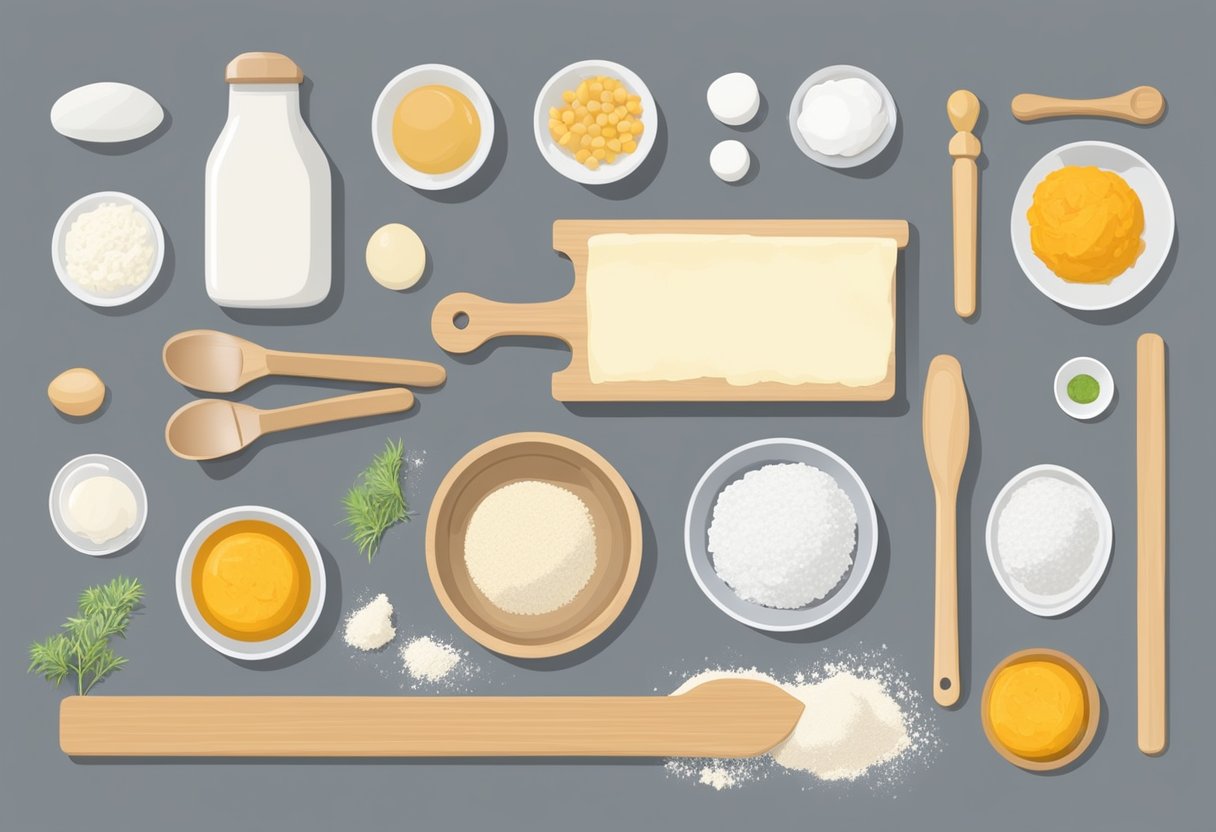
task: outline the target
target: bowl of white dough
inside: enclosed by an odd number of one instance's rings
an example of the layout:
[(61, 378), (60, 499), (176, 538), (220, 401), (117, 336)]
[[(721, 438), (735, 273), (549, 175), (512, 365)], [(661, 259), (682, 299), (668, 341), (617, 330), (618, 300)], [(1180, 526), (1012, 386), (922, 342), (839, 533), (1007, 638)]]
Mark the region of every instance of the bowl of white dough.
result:
[(868, 490), (854, 469), (834, 452), (813, 443), (797, 439), (775, 438), (749, 443), (734, 449), (712, 464), (697, 484), (690, 499), (685, 522), (686, 555), (693, 576), (707, 597), (726, 614), (749, 626), (768, 631), (796, 631), (816, 626), (839, 614), (856, 598), (872, 569), (878, 546), (877, 514)]
[(888, 145), (895, 132), (898, 114), (894, 100), (886, 86), (869, 71), (850, 65), (834, 65), (819, 70), (806, 79), (796, 92), (790, 106), (789, 120), (792, 137), (801, 151), (811, 159), (828, 167), (843, 169), (862, 165), (876, 158)]

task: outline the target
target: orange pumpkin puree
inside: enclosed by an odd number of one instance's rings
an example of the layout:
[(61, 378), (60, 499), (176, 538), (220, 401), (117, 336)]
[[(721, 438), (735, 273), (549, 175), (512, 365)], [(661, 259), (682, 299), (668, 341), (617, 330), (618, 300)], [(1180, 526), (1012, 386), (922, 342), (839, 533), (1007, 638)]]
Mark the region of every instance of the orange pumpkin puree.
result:
[(1027, 760), (1049, 760), (1059, 757), (1074, 747), (1086, 728), (1088, 716), (1088, 702), (1082, 682), (1070, 669), (1054, 661), (1028, 660), (1015, 663), (1001, 670), (993, 680), (989, 701), (989, 721), (999, 742), (1011, 752)]

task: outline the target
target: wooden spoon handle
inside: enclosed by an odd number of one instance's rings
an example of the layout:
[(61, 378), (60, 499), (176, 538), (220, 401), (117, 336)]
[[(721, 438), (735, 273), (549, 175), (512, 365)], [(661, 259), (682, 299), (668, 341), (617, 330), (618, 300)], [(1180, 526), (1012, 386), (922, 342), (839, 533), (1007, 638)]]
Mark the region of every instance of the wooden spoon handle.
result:
[(1143, 86), (1118, 95), (1092, 99), (1072, 99), (1024, 93), (1015, 96), (1010, 104), (1014, 117), (1024, 122), (1056, 117), (1080, 116), (1112, 118), (1138, 124), (1150, 124), (1158, 120), (1164, 112), (1164, 98), (1156, 88)]
[[(789, 736), (803, 711), (802, 703), (772, 684), (747, 680), (712, 681), (680, 696), (612, 697), (495, 697), (479, 696), (309, 697), (299, 696), (241, 697), (69, 696), (62, 701), (60, 711), (60, 747), (73, 756), (476, 757), (493, 756), (542, 756), (747, 757), (764, 753)], [(718, 691), (701, 692), (710, 685)]]
[(961, 677), (959, 657), (957, 555), (957, 494), (937, 494), (936, 531), (934, 633), (934, 674), (933, 691), (935, 702), (944, 707), (950, 707), (957, 703), (961, 694)]
[(1162, 753), (1166, 746), (1167, 705), (1166, 694), (1166, 555), (1167, 530), (1166, 475), (1167, 455), (1165, 387), (1166, 361), (1164, 342), (1158, 334), (1146, 333), (1137, 342), (1137, 640), (1138, 746), (1143, 753), (1153, 755)]
[(447, 376), (443, 366), (435, 363), (388, 357), (355, 356), (269, 351), (265, 355), (269, 374), (298, 377), (356, 381), (404, 386), (434, 387), (442, 384)]
[(469, 353), (495, 337), (516, 335), (552, 337), (570, 343), (575, 333), (585, 328), (586, 310), (568, 297), (554, 301), (538, 303), (504, 303), (491, 301), (471, 293), (457, 293), (445, 297), (436, 307), (432, 316), (432, 334), (438, 344), (450, 353)]
[(414, 405), (414, 397), (410, 390), (402, 388), (389, 388), (329, 398), (274, 410), (263, 411), (260, 416), (260, 426), (263, 434), (343, 420), (389, 414), (408, 410)]
[(978, 215), (978, 169), (974, 158), (955, 158), (952, 171), (953, 203), (954, 287), (954, 302), (956, 313), (964, 319), (975, 315), (977, 299), (977, 237)]

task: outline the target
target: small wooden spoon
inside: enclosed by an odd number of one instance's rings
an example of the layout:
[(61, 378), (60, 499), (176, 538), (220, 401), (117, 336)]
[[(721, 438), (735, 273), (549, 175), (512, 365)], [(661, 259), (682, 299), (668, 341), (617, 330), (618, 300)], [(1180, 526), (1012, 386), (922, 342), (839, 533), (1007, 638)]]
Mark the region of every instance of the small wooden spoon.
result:
[(404, 387), (379, 390), (340, 396), (278, 409), (262, 410), (242, 403), (216, 399), (201, 399), (188, 403), (173, 414), (166, 425), (165, 436), (168, 447), (176, 455), (184, 459), (199, 461), (214, 459), (238, 452), (265, 434), (341, 420), (389, 414), (408, 410), (414, 403), (414, 395)]
[(1152, 124), (1161, 118), (1165, 110), (1165, 98), (1157, 88), (1150, 86), (1138, 86), (1123, 93), (1105, 98), (1091, 99), (1070, 99), (1031, 94), (1019, 94), (1013, 98), (1011, 107), (1014, 117), (1025, 122), (1056, 117), (1079, 116), (1102, 117), (1125, 121), (1137, 124)]
[(193, 330), (177, 334), (167, 341), (163, 350), (164, 365), (170, 376), (186, 387), (213, 393), (230, 393), (256, 379), (271, 375), (318, 378), (427, 387), (441, 385), (446, 377), (445, 368), (434, 363), (394, 358), (299, 353), (270, 350), (240, 337), (212, 330)]
[(612, 697), (410, 696), (358, 697), (326, 696), (70, 696), (61, 701), (59, 744), (65, 753), (75, 756), (472, 757), (621, 756), (652, 757), (748, 757), (766, 753), (789, 736), (804, 711), (803, 703), (777, 686), (759, 680), (729, 679), (706, 682), (681, 695)]

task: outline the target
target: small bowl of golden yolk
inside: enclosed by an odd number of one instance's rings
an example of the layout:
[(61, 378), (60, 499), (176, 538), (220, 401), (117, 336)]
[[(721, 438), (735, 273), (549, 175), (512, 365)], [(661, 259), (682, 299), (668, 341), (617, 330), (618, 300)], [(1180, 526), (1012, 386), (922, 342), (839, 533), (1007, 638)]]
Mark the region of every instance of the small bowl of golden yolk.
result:
[(298, 644), (313, 628), (323, 607), (326, 585), (324, 565), (315, 541), (298, 522), (277, 510), (255, 506), (243, 506), (220, 511), (199, 524), (184, 544), (177, 567), (177, 599), (188, 624), (203, 641), (226, 656), (244, 660), (261, 660), (280, 655)]
[(483, 165), (493, 144), (495, 119), (490, 99), (478, 82), (461, 70), (441, 64), (424, 64), (405, 70), (386, 84), (375, 105), (372, 120), (372, 137), (377, 154), (387, 169), (403, 182), (421, 190), (441, 190), (457, 186), (472, 177)]
[(995, 750), (1011, 763), (1030, 771), (1050, 771), (1066, 767), (1080, 758), (1095, 738), (1101, 715), (1101, 699), (1092, 678), (1082, 665), (1067, 654), (1044, 648), (1035, 648), (1014, 653), (998, 664), (989, 677), (983, 692), (981, 711), (984, 730)]

